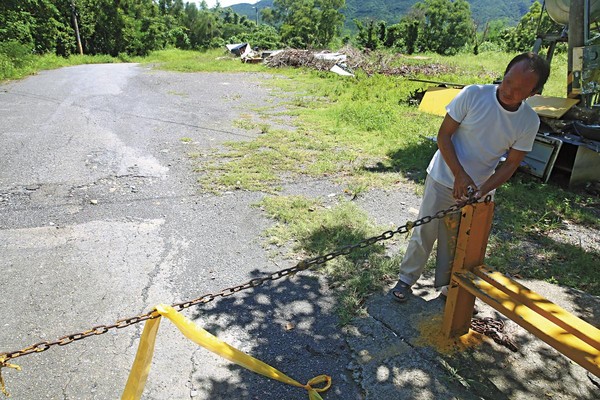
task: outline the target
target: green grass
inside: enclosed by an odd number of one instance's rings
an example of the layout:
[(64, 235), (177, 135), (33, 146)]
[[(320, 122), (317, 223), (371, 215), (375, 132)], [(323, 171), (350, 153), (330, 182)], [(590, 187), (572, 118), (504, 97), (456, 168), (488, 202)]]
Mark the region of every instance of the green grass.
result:
[(576, 288), (595, 295), (600, 295), (600, 273), (598, 269), (599, 251), (586, 249), (577, 243), (567, 243), (555, 240), (552, 235), (567, 230), (567, 224), (585, 226), (596, 230), (600, 227), (598, 211), (598, 199), (582, 193), (564, 190), (552, 184), (544, 184), (520, 173), (498, 190), (495, 223), (488, 251), (488, 263), (507, 273), (524, 277), (546, 280), (550, 282)]
[(85, 64), (111, 63), (122, 62), (122, 59), (104, 55), (95, 56), (83, 55), (74, 55), (68, 58), (61, 57), (50, 54), (39, 56), (29, 55), (20, 59), (19, 62), (11, 61), (4, 55), (0, 53), (0, 82), (11, 79), (19, 79), (36, 73), (41, 70), (47, 70), (70, 66)]
[[(288, 180), (303, 176), (317, 177), (329, 176), (352, 187), (386, 187), (407, 177), (417, 180), (423, 179), (425, 167), (436, 146), (424, 136), (434, 136), (441, 119), (423, 114), (405, 103), (410, 91), (405, 86), (406, 79), (398, 77), (393, 78), (360, 76), (356, 79), (341, 79), (330, 74), (302, 70), (282, 71), (288, 78), (271, 81), (286, 94), (293, 91), (294, 95), (286, 104), (290, 114), (295, 116), (296, 130), (262, 129), (263, 135), (251, 142), (237, 142), (225, 143), (232, 151), (223, 155), (228, 161), (209, 168), (213, 173), (202, 178), (201, 183), (206, 187), (219, 187), (226, 190), (226, 182), (234, 183), (234, 188), (271, 191)], [(275, 166), (283, 173), (269, 174), (268, 180), (255, 180), (268, 165)], [(256, 129), (256, 123), (248, 118), (242, 118), (233, 124), (239, 128)], [(260, 111), (264, 118), (270, 118), (267, 111)]]
[(268, 70), (261, 64), (246, 64), (241, 62), (239, 58), (231, 56), (229, 53), (222, 49), (218, 49), (205, 51), (185, 51), (177, 49), (156, 51), (145, 57), (134, 57), (131, 61), (147, 64), (157, 65), (161, 69), (179, 72), (259, 72)]

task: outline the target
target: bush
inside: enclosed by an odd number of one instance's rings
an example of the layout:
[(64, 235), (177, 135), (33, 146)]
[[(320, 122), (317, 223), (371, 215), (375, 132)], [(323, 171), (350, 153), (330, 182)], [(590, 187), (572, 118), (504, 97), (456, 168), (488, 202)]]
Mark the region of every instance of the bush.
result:
[(478, 46), (479, 53), (490, 52), (501, 52), (502, 50), (501, 46), (499, 44), (490, 42), (486, 41), (482, 43)]
[(16, 41), (7, 41), (3, 42), (0, 42), (0, 80), (15, 78), (19, 76), (21, 71), (34, 62), (34, 56), (32, 53), (32, 46), (23, 44)]
[(15, 76), (15, 69), (13, 64), (9, 58), (4, 54), (0, 53), (0, 81), (4, 80), (5, 79), (11, 78)]
[(238, 35), (229, 38), (228, 43), (241, 43), (248, 42), (253, 48), (266, 49), (274, 49), (281, 48), (282, 44), (278, 33), (275, 28), (267, 25), (262, 25), (249, 32), (243, 32)]
[(33, 56), (31, 47), (23, 44), (16, 41), (8, 41), (4, 42), (0, 42), (0, 54), (4, 56), (5, 60), (7, 60), (16, 68), (20, 68), (26, 65), (32, 60)]

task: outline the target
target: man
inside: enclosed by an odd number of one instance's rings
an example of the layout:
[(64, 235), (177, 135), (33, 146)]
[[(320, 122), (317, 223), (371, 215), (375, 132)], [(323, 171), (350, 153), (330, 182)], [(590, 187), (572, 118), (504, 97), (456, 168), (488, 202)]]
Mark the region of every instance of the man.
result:
[[(473, 195), (478, 199), (492, 193), (512, 176), (527, 152), (531, 151), (540, 122), (538, 116), (524, 100), (540, 91), (547, 80), (550, 71), (548, 63), (536, 54), (530, 52), (517, 55), (507, 66), (502, 83), (498, 85), (471, 85), (464, 88), (446, 108), (447, 113), (439, 129), (437, 138), (438, 148), (428, 167), (423, 198), (418, 218), (433, 214)], [(438, 240), (435, 287), (442, 287), (443, 296), (450, 280), (453, 249), (448, 248), (450, 232), (443, 221), (436, 219), (431, 222), (415, 228), (400, 267), (399, 281), (390, 292), (393, 299), (404, 303), (412, 291), (411, 287), (421, 275), (434, 244)], [(496, 169), (501, 157), (506, 154), (506, 161)]]

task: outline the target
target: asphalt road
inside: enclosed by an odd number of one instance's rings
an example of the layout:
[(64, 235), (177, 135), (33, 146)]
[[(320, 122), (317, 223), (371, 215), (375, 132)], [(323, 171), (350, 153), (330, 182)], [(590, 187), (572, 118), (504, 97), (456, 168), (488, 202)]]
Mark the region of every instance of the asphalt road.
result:
[[(261, 81), (270, 77), (247, 74), (165, 73), (134, 64), (109, 64), (72, 67), (49, 71), (0, 86), (0, 334), (0, 352), (12, 351), (145, 312), (158, 303), (172, 304), (241, 283), (288, 266), (289, 262), (273, 263), (263, 247), (260, 232), (271, 223), (253, 204), (264, 195), (239, 191), (216, 196), (199, 192), (190, 152), (208, 152), (228, 140), (250, 140), (254, 132), (234, 128), (233, 121), (274, 99)], [(348, 349), (337, 328), (332, 296), (315, 277), (299, 276), (187, 310), (184, 314), (231, 344), (271, 364), (302, 383), (319, 374), (331, 374), (335, 384), (325, 398), (360, 398), (360, 391), (347, 375)], [(24, 370), (2, 369), (12, 399), (118, 399), (125, 385), (143, 326), (135, 325), (11, 360)], [(144, 399), (203, 399), (306, 398), (305, 391), (255, 375), (214, 355), (185, 339), (167, 320), (162, 322)]]

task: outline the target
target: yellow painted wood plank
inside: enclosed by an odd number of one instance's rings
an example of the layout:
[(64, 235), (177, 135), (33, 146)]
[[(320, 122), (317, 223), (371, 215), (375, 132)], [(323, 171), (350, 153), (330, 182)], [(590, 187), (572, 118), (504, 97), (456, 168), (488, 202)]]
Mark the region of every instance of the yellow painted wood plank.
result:
[(477, 266), (481, 265), (484, 261), (488, 241), (492, 223), (495, 204), (494, 202), (482, 202), (463, 207), (463, 211), (467, 207), (474, 207), (473, 217), (467, 232), (468, 238), (468, 247), (465, 255), (464, 264), (464, 269), (471, 271)]
[[(447, 297), (442, 326), (442, 333), (447, 337), (461, 336), (469, 331), (475, 301), (475, 297), (467, 291), (454, 284), (451, 281)], [(473, 223), (473, 216), (475, 213), (475, 207), (471, 205), (462, 208), (461, 212), (452, 270), (454, 272), (465, 270), (465, 260), (469, 246), (469, 241), (470, 237), (469, 232)]]
[(436, 115), (445, 116), (446, 112), (445, 108), (451, 101), (462, 89), (448, 88), (441, 88), (437, 87), (435, 88), (430, 88), (425, 92), (424, 96), (419, 105), (419, 110), (425, 112)]
[(524, 304), (541, 315), (574, 334), (584, 341), (596, 348), (600, 349), (600, 330), (587, 322), (581, 319), (537, 293), (500, 273), (492, 270), (484, 266), (479, 266), (474, 271), (477, 276), (483, 279), (488, 283)]
[(453, 274), (453, 280), (466, 290), (508, 317), (545, 342), (595, 375), (600, 377), (600, 349), (590, 345), (575, 335), (544, 317), (517, 300), (512, 298), (502, 291), (496, 288), (471, 272)]
[(536, 95), (527, 99), (526, 101), (534, 110), (538, 115), (551, 118), (560, 118), (572, 107), (580, 101), (577, 99), (564, 98)]
[[(456, 244), (452, 272), (469, 271), (483, 263), (493, 216), (494, 202), (478, 203), (466, 206), (461, 209), (460, 222)], [(449, 288), (442, 327), (442, 332), (446, 337), (459, 336), (469, 331), (475, 301), (475, 297), (467, 291), (451, 284)]]

